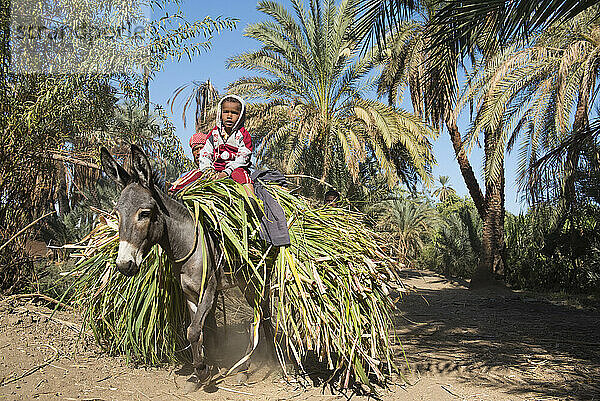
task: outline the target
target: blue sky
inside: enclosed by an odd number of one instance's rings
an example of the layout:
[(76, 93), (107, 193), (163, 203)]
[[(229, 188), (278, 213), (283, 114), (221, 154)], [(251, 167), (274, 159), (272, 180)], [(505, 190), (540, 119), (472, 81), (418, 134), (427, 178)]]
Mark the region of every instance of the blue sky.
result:
[[(196, 1), (182, 1), (181, 8), (189, 20), (201, 19), (208, 15), (212, 17), (223, 16), (238, 18), (238, 28), (234, 32), (224, 31), (214, 36), (212, 43), (212, 49), (196, 57), (190, 62), (186, 59), (179, 62), (172, 61), (166, 63), (163, 70), (159, 72), (151, 83), (150, 90), (151, 101), (163, 106), (177, 128), (177, 133), (188, 153), (192, 156), (186, 144), (193, 133), (192, 115), (188, 121), (188, 127), (184, 129), (181, 117), (182, 105), (176, 104), (172, 114), (167, 103), (176, 88), (193, 81), (203, 81), (210, 79), (219, 91), (223, 91), (227, 84), (242, 76), (255, 74), (249, 71), (226, 69), (225, 62), (230, 57), (246, 51), (260, 48), (258, 42), (243, 36), (243, 30), (248, 24), (263, 20), (268, 17), (256, 10), (257, 0), (232, 0), (220, 2)], [(461, 197), (468, 194), (458, 167), (447, 132), (443, 131), (434, 143), (434, 153), (438, 163), (433, 169), (434, 177), (441, 175), (450, 176), (450, 183)], [(516, 155), (508, 155), (506, 162), (506, 208), (513, 213), (526, 210), (526, 206), (519, 201), (515, 179), (517, 164)], [(469, 156), (481, 185), (482, 153), (478, 148)], [(459, 125), (463, 134), (469, 125), (468, 115), (460, 117)], [(282, 5), (289, 5), (289, 0), (279, 0)]]

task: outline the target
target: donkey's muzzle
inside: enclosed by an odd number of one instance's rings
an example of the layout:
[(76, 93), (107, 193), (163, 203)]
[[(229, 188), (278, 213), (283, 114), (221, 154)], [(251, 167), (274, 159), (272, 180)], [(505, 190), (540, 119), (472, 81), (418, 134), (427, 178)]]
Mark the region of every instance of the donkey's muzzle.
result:
[(139, 270), (139, 266), (133, 261), (126, 261), (128, 262), (118, 263), (116, 267), (118, 271), (124, 275), (130, 277), (135, 275)]

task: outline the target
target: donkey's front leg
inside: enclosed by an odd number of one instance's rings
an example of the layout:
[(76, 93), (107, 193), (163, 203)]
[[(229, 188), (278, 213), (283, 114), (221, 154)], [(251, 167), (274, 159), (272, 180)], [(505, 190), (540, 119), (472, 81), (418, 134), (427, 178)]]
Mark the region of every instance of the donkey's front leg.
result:
[(217, 285), (216, 277), (213, 273), (207, 279), (206, 285), (196, 310), (192, 317), (191, 322), (187, 330), (187, 338), (190, 342), (192, 346), (193, 358), (193, 364), (197, 377), (200, 382), (204, 380), (208, 377), (209, 370), (204, 361), (203, 340), (203, 328), (206, 317), (211, 310), (214, 302)]
[[(198, 345), (198, 341), (193, 342), (191, 340), (190, 343), (192, 353), (194, 372), (187, 381), (184, 387), (184, 393), (191, 393), (197, 390), (201, 383), (196, 373), (198, 365), (202, 363), (203, 359), (202, 352), (202, 344)], [(193, 321), (197, 311), (197, 303), (187, 298), (187, 303), (188, 309), (190, 316), (190, 321)], [(190, 336), (189, 335), (190, 327), (188, 326), (188, 332), (187, 337), (189, 341)]]

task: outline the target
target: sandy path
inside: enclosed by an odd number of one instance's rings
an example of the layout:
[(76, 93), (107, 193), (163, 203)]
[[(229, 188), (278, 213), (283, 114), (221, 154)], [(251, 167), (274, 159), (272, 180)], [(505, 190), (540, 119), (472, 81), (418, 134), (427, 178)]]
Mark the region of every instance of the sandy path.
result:
[[(411, 384), (406, 384), (399, 378), (394, 378), (389, 389), (380, 391), (382, 400), (600, 400), (600, 313), (597, 308), (574, 308), (519, 293), (504, 291), (491, 293), (470, 291), (460, 284), (449, 282), (434, 274), (408, 270), (402, 272), (407, 286), (416, 290), (405, 296), (395, 317), (396, 331), (413, 370), (403, 369)], [(0, 400), (178, 400), (317, 400), (346, 399), (343, 395), (332, 395), (328, 389), (301, 386), (284, 382), (278, 369), (258, 364), (253, 368), (249, 384), (238, 388), (232, 381), (223, 382), (221, 389), (201, 390), (192, 394), (184, 394), (183, 389), (188, 371), (179, 367), (148, 368), (128, 366), (124, 359), (103, 355), (90, 337), (78, 337), (76, 327), (80, 322), (72, 313), (57, 312), (52, 320), (47, 317), (50, 311), (29, 301), (0, 302)], [(395, 349), (399, 365), (402, 360), (402, 349), (397, 345)], [(368, 399), (354, 395), (353, 400)]]

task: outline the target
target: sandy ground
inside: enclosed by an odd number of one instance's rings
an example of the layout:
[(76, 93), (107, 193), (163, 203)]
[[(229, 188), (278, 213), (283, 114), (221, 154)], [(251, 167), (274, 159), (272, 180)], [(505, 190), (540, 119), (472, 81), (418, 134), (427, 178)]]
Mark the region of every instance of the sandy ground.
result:
[[(403, 348), (411, 369), (402, 368), (408, 383), (395, 376), (389, 388), (379, 390), (379, 398), (385, 401), (392, 400), (600, 400), (600, 311), (596, 305), (574, 306), (532, 295), (502, 290), (491, 292), (474, 292), (455, 282), (450, 282), (435, 274), (412, 270), (402, 271), (407, 287), (416, 290), (404, 296), (394, 317), (396, 337), (394, 349), (399, 366), (403, 364)], [(79, 319), (75, 313), (58, 312), (50, 319), (50, 310), (29, 300), (0, 300), (0, 400), (321, 400), (344, 399), (362, 400), (370, 397), (347, 394), (332, 394), (330, 389), (285, 382), (278, 367), (259, 362), (252, 366), (248, 384), (240, 387), (228, 379), (217, 388), (203, 389), (187, 395), (183, 390), (189, 371), (188, 367), (174, 366), (150, 368), (128, 366), (124, 359), (103, 354), (88, 335), (78, 335)]]

